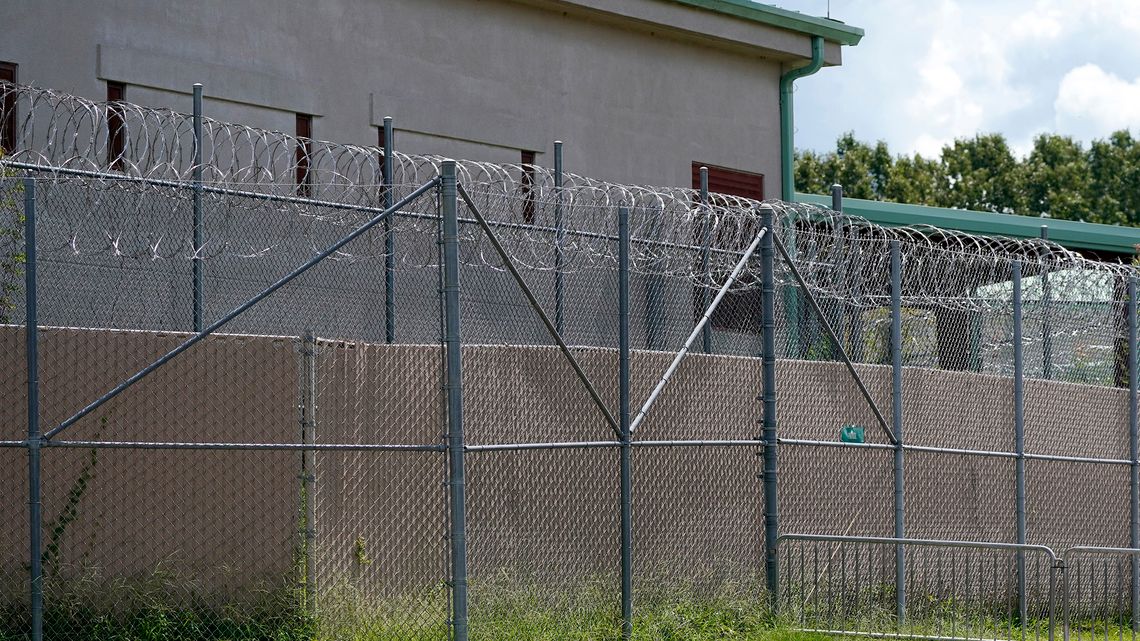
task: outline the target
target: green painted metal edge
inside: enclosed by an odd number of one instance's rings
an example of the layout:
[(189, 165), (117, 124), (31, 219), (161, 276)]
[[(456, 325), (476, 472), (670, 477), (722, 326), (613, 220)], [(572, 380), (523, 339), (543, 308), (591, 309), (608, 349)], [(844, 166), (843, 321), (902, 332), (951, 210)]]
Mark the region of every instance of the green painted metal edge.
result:
[(809, 35), (820, 36), (826, 40), (849, 46), (857, 45), (864, 35), (864, 29), (829, 19), (810, 16), (804, 14), (746, 0), (670, 0), (676, 3), (691, 6)]
[[(843, 198), (843, 212), (886, 226), (926, 225), (980, 235), (1019, 238), (1038, 238), (1042, 224), (1048, 226), (1050, 240), (1070, 249), (1109, 252), (1130, 256), (1136, 253), (1135, 245), (1140, 244), (1140, 228), (1005, 214), (856, 199)], [(831, 205), (830, 196), (796, 193), (796, 201), (827, 206)]]

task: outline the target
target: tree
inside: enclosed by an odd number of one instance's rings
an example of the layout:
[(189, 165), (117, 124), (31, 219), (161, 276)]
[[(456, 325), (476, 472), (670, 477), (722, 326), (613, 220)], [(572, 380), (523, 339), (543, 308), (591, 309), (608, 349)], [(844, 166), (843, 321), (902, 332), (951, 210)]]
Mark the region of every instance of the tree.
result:
[(1140, 225), (1140, 142), (1133, 138), (1129, 131), (1123, 130), (1111, 134), (1107, 140), (1095, 140), (1086, 155), (1089, 175), (1090, 220), (1110, 224)]
[(1052, 218), (1070, 220), (1091, 220), (1090, 175), (1089, 165), (1081, 144), (1069, 137), (1053, 134), (1043, 134), (1035, 137), (1033, 149), (1023, 163), (1023, 186), (1026, 208), (1023, 213), (1034, 215), (1048, 214)]
[(911, 157), (901, 156), (896, 159), (888, 181), (883, 190), (882, 199), (895, 202), (919, 204), (935, 204), (941, 201), (941, 190), (944, 183), (940, 162), (933, 160), (928, 160), (916, 154)]
[(917, 155), (892, 157), (885, 142), (879, 141), (873, 146), (857, 140), (851, 131), (839, 137), (834, 153), (798, 152), (796, 159), (796, 181), (799, 191), (827, 195), (833, 183), (842, 184), (848, 197), (1038, 216), (1046, 214), (1054, 218), (1112, 224), (1140, 226), (1140, 141), (1127, 130), (1120, 130), (1101, 140), (1095, 140), (1088, 150), (1070, 137), (1056, 134), (1038, 135), (1028, 156), (1021, 161), (1014, 156), (1002, 134), (986, 134), (957, 140), (943, 147), (939, 160), (927, 159)]
[(953, 144), (943, 147), (941, 161), (944, 174), (940, 202), (941, 206), (1004, 213), (1025, 212), (1022, 170), (1002, 134), (980, 134), (972, 138), (956, 139)]

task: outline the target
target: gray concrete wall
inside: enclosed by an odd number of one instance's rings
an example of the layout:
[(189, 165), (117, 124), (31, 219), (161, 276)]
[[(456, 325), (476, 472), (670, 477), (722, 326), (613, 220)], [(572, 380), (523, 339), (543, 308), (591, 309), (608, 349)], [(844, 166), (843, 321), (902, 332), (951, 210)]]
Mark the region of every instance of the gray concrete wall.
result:
[[(413, 2), (350, 0), (229, 3), (218, 0), (171, 4), (135, 0), (83, 3), (52, 1), (18, 3), (8, 11), (0, 59), (17, 63), (21, 81), (97, 99), (105, 99), (107, 79), (127, 83), (127, 101), (189, 111), (191, 83), (205, 83), (207, 116), (293, 133), (295, 111), (315, 114), (314, 137), (371, 146), (385, 114), (395, 117), (400, 150), (518, 163), (521, 149), (539, 152), (539, 163), (551, 165), (552, 140), (566, 140), (566, 169), (611, 181), (689, 186), (692, 160), (763, 173), (770, 193), (779, 183), (778, 79), (782, 68), (809, 55), (809, 37), (735, 18), (657, 0), (624, 0), (620, 3), (483, 0), (420, 0)], [(839, 62), (838, 46), (828, 46), (828, 61)]]

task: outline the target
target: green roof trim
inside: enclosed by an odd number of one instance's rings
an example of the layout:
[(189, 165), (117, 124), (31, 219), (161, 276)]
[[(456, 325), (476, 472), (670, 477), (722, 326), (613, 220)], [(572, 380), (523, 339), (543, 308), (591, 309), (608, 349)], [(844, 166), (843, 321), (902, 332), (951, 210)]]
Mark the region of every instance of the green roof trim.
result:
[[(1140, 243), (1140, 228), (1024, 216), (847, 198), (843, 199), (844, 212), (886, 226), (927, 225), (979, 235), (1018, 238), (1038, 238), (1042, 224), (1048, 227), (1049, 239), (1069, 249), (1114, 253), (1129, 256), (1136, 254), (1135, 246)], [(796, 193), (796, 201), (831, 206), (831, 197)]]
[(826, 40), (849, 46), (857, 45), (864, 35), (864, 30), (835, 20), (810, 16), (797, 12), (745, 0), (670, 0), (676, 3), (695, 7), (813, 36), (821, 36)]

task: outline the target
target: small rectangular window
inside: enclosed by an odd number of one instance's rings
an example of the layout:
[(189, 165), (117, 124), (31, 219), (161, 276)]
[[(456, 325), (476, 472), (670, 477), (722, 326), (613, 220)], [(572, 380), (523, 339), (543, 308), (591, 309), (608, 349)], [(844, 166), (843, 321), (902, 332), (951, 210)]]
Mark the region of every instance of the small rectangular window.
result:
[(522, 150), (521, 155), (522, 172), (521, 181), (521, 186), (523, 198), (523, 221), (527, 224), (534, 224), (536, 219), (536, 206), (534, 188), (536, 153), (533, 151)]
[[(16, 148), (16, 93), (10, 89), (0, 92), (3, 98), (0, 104), (0, 151), (9, 152)], [(18, 82), (18, 64), (0, 61), (0, 80), (14, 84)]]
[(307, 114), (296, 114), (296, 136), (298, 140), (298, 145), (296, 151), (296, 173), (297, 195), (309, 198), (312, 194), (312, 177), (309, 171), (310, 167), (312, 128), (312, 116)]
[(107, 163), (110, 168), (117, 171), (122, 171), (125, 165), (124, 159), (126, 138), (125, 121), (125, 112), (122, 106), (114, 104), (125, 100), (125, 84), (120, 82), (107, 81), (107, 125), (108, 129), (107, 140)]

